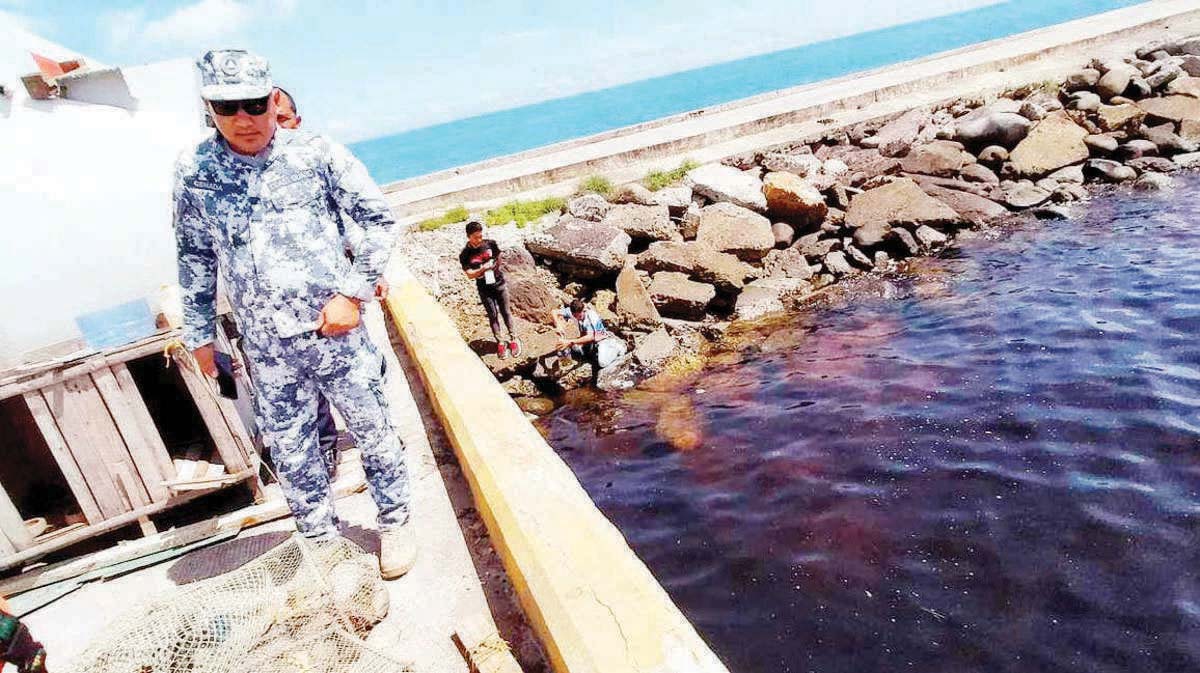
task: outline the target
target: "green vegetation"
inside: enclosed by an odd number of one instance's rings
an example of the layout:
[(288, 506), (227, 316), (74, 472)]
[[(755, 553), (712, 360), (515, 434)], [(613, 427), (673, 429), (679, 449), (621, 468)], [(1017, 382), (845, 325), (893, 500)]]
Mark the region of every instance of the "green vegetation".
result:
[(685, 159), (677, 168), (669, 171), (650, 171), (642, 180), (643, 184), (651, 191), (657, 191), (661, 189), (675, 184), (681, 181), (688, 172), (699, 166), (698, 163), (689, 159)]
[(460, 205), (450, 209), (440, 216), (423, 220), (417, 223), (418, 229), (422, 231), (431, 231), (439, 229), (446, 225), (465, 221), (470, 218), (470, 213), (465, 207)]
[(518, 200), (506, 203), (499, 207), (488, 211), (485, 215), (485, 221), (487, 225), (492, 226), (501, 225), (515, 221), (519, 227), (523, 227), (529, 222), (537, 219), (549, 213), (557, 211), (561, 212), (566, 204), (566, 199), (555, 197), (532, 201), (524, 201)]
[(613, 190), (613, 186), (610, 180), (600, 175), (593, 175), (586, 178), (579, 184), (578, 193), (594, 193), (607, 198)]

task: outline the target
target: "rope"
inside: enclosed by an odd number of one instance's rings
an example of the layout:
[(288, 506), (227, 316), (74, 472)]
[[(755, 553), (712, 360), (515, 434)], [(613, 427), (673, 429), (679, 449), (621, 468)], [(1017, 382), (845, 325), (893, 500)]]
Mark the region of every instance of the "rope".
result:
[(481, 664), (488, 659), (497, 655), (510, 655), (511, 651), (509, 643), (505, 640), (496, 632), (493, 632), (477, 645), (469, 650), (469, 655), (470, 661), (477, 670), (483, 670)]

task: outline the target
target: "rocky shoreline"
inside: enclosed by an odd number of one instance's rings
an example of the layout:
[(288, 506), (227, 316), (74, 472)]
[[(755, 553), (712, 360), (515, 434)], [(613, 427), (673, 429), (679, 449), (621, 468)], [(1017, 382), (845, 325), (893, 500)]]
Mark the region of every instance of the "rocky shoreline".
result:
[(456, 258), (465, 238), (459, 224), (432, 232), (406, 231), (399, 246), (410, 268), (455, 318), (461, 332), (524, 409), (539, 414), (554, 408), (546, 396), (585, 384), (589, 367), (556, 359), (549, 312), (574, 296), (588, 300), (630, 348), (629, 355), (602, 373), (600, 387), (619, 390), (671, 367), (687, 366), (707, 341), (719, 339), (733, 321), (754, 320), (797, 308), (825, 288), (857, 274), (903, 271), (907, 259), (939, 253), (962, 231), (980, 229), (1025, 212), (1044, 219), (1067, 217), (1064, 205), (1089, 198), (1098, 185), (1127, 184), (1140, 191), (1169, 188), (1173, 171), (1200, 166), (1200, 36), (1150, 43), (1122, 61), (1093, 61), (1061, 81), (1026, 86), (993, 100), (965, 98), (935, 109), (917, 108), (892, 117), (829, 130), (818, 136), (697, 167), (680, 184), (652, 191), (637, 182), (619, 186), (606, 196), (582, 193), (568, 201), (566, 208), (524, 228), (500, 226), (486, 233), (501, 245), (515, 318), (526, 350), (519, 359), (498, 360), (473, 284), (462, 276)]

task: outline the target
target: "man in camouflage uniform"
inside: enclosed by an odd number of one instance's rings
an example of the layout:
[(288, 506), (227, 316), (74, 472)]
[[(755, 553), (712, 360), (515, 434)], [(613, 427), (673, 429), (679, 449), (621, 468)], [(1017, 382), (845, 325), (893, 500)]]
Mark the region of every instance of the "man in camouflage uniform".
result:
[[(266, 444), (271, 447), (285, 495), (301, 532), (317, 539), (338, 535), (328, 475), (317, 448), (316, 409), (318, 392), (327, 396), (342, 414), (361, 451), (382, 534), (381, 572), (388, 578), (405, 574), (415, 561), (416, 546), (408, 525), (408, 479), (402, 451), (382, 389), (382, 358), (361, 324), (362, 305), (375, 299), (392, 246), (393, 219), (381, 193), (360, 162), (343, 147), (321, 136), (277, 127), (279, 92), (274, 89), (265, 59), (241, 50), (208, 51), (198, 62), (202, 80), (201, 93), (218, 131), (181, 156), (176, 168), (174, 219), (184, 311), (184, 341), (205, 373), (213, 377), (214, 302), (218, 267), (243, 336), (243, 345), (257, 392), (257, 420)], [(363, 233), (352, 263), (345, 255), (338, 218), (359, 224)]]

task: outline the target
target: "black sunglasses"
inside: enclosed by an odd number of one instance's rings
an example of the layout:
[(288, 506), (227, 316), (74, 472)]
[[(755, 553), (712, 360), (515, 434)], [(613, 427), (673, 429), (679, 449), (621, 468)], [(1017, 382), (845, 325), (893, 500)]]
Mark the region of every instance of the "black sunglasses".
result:
[(260, 98), (243, 100), (217, 101), (209, 101), (213, 111), (216, 115), (223, 116), (232, 116), (236, 115), (239, 109), (245, 110), (248, 115), (257, 116), (267, 113), (269, 95)]

